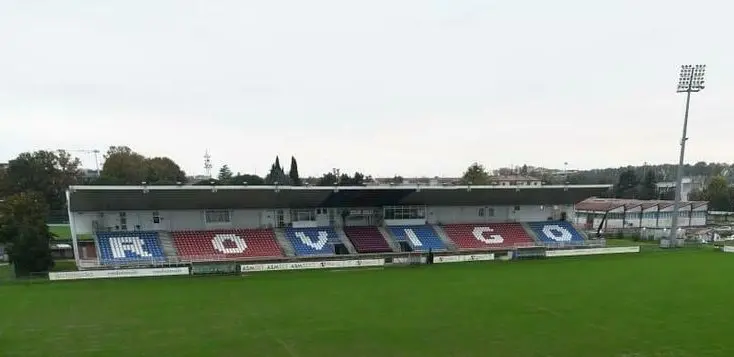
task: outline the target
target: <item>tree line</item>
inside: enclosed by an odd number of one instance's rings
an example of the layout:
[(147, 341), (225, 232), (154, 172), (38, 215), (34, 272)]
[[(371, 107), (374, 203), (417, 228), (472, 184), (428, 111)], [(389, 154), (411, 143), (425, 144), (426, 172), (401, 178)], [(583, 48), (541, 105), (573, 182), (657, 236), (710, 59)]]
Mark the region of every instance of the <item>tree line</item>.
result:
[[(50, 216), (66, 214), (65, 190), (73, 184), (106, 185), (156, 185), (187, 184), (187, 175), (176, 162), (167, 157), (146, 157), (125, 146), (111, 146), (104, 155), (104, 162), (98, 176), (90, 177), (82, 174), (80, 160), (64, 150), (26, 152), (9, 161), (6, 169), (0, 169), (0, 244), (4, 244), (18, 275), (49, 270), (53, 264), (49, 245), (54, 237), (46, 224)], [(498, 169), (500, 175), (524, 175), (540, 177), (545, 184), (613, 184), (613, 188), (607, 193), (607, 197), (646, 199), (672, 199), (672, 192), (661, 193), (656, 188), (657, 181), (672, 180), (675, 176), (675, 165), (657, 165), (601, 169), (572, 172), (565, 175), (550, 175), (548, 170), (523, 166), (518, 169)], [(193, 183), (199, 185), (273, 185), (354, 186), (365, 185), (373, 181), (372, 177), (359, 172), (348, 174), (335, 169), (318, 177), (301, 177), (296, 157), (291, 157), (289, 168), (282, 165), (277, 156), (265, 177), (249, 173), (233, 173), (227, 164), (220, 168), (217, 177)], [(709, 200), (711, 210), (734, 211), (734, 190), (730, 185), (734, 175), (734, 171), (729, 164), (700, 162), (683, 168), (685, 176), (704, 177), (707, 183), (704, 189), (692, 192), (688, 200)], [(485, 185), (491, 184), (492, 176), (484, 166), (473, 162), (460, 177), (458, 184)], [(405, 180), (397, 174), (389, 183), (400, 184)]]

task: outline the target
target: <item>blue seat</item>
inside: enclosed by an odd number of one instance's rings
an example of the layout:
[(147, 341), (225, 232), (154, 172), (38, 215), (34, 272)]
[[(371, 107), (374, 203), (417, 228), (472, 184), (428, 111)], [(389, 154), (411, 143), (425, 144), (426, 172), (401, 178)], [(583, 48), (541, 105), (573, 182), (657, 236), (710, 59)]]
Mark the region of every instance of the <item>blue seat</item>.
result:
[(290, 227), (285, 230), (286, 236), (292, 245), (297, 256), (320, 255), (331, 255), (335, 254), (334, 248), (334, 244), (341, 242), (337, 234), (333, 228), (329, 227), (301, 228), (294, 228)]
[(541, 243), (556, 244), (570, 244), (568, 245), (584, 244), (584, 237), (567, 221), (544, 221), (542, 222), (532, 222), (528, 224), (537, 236)]
[(390, 226), (389, 229), (398, 242), (405, 241), (416, 251), (441, 250), (447, 249), (441, 239), (430, 225), (401, 225), (399, 226)]
[(157, 232), (139, 232), (97, 232), (97, 239), (100, 255), (100, 261), (104, 264), (118, 264), (148, 262), (152, 263), (165, 261), (165, 256), (162, 249)]

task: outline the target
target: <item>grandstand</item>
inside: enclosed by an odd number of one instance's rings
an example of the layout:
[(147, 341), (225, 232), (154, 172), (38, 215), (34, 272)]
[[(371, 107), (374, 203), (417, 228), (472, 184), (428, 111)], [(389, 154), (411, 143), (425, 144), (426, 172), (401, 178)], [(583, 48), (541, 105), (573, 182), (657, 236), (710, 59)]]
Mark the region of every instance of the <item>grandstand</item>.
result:
[[(456, 253), (484, 251), (509, 252), (521, 249), (538, 247), (559, 248), (585, 246), (588, 240), (569, 222), (574, 222), (574, 204), (609, 189), (608, 185), (572, 186), (329, 187), (249, 186), (72, 186), (67, 193), (69, 217), (76, 259), (81, 268), (114, 267), (225, 261), (270, 261), (310, 259), (314, 257), (338, 259), (342, 256), (397, 255), (407, 252), (451, 252)], [(89, 243), (79, 244), (79, 236), (94, 236), (94, 252), (90, 252)]]
[[(603, 229), (642, 228), (652, 228), (659, 229), (670, 228), (672, 220), (674, 201), (666, 200), (647, 200), (604, 198), (591, 197), (575, 204), (575, 223), (588, 229), (596, 228), (603, 223)], [(708, 201), (682, 201), (679, 212), (679, 223), (681, 227), (706, 227), (706, 213), (708, 209)]]

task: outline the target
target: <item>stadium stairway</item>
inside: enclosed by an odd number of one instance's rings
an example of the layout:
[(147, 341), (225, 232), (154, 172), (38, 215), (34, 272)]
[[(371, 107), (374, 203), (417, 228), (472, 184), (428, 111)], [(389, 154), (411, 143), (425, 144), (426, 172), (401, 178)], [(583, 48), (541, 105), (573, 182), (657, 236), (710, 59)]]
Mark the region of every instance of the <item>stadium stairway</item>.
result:
[(178, 256), (177, 251), (174, 245), (169, 231), (158, 231), (158, 235), (162, 250), (166, 257), (171, 258), (175, 258)]
[(343, 229), (344, 228), (339, 227), (334, 229), (336, 232), (341, 242), (347, 249), (350, 254), (356, 254), (358, 253), (355, 248), (354, 246), (347, 236)]
[(542, 242), (539, 238), (535, 231), (531, 228), (527, 222), (520, 222), (521, 225), (525, 231), (535, 242), (540, 243)]
[(448, 251), (452, 251), (454, 252), (458, 251), (458, 249), (455, 243), (451, 240), (443, 229), (443, 228), (438, 225), (431, 225), (431, 226), (436, 234), (442, 241), (446, 247)]
[(101, 262), (101, 254), (100, 245), (97, 236), (96, 232), (93, 236), (94, 236), (94, 243), (96, 252), (96, 256), (99, 262)]
[(383, 225), (378, 227), (378, 229), (381, 234), (388, 244), (393, 251), (394, 252), (400, 252), (401, 250), (399, 244), (398, 245), (396, 238), (391, 234), (389, 228), (388, 230), (386, 226)]
[(276, 239), (282, 250), (284, 255), (288, 257), (292, 257), (296, 255), (295, 250), (290, 242), (286, 236), (285, 230), (281, 228), (276, 228), (274, 231)]

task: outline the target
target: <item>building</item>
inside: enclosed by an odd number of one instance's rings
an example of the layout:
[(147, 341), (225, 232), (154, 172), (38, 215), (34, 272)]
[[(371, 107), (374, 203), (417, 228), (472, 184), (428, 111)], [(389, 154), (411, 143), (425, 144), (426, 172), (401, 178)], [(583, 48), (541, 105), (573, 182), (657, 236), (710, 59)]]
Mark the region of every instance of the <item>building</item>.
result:
[(374, 178), (372, 181), (364, 183), (368, 186), (414, 186), (418, 185), (427, 186), (437, 186), (458, 185), (462, 178), (446, 177), (440, 177), (436, 176), (431, 178), (427, 177), (404, 177), (400, 183), (395, 183), (395, 177)]
[[(363, 254), (378, 254), (433, 250), (438, 251), (512, 250), (518, 247), (583, 245), (585, 240), (570, 223), (574, 216), (574, 203), (609, 190), (609, 185), (557, 186), (479, 186), (411, 187), (401, 186), (343, 187), (241, 186), (72, 186), (67, 192), (69, 218), (76, 258), (82, 268), (138, 262), (197, 262), (202, 261), (303, 259), (313, 256), (329, 256)], [(78, 236), (94, 236), (91, 242), (79, 242)]]
[[(654, 200), (647, 201), (643, 200), (599, 198), (593, 197), (580, 202), (575, 205), (575, 223), (589, 229), (597, 229), (603, 220), (603, 229), (646, 228), (670, 228), (672, 223), (672, 217), (674, 201)], [(680, 227), (701, 227), (706, 226), (706, 213), (708, 209), (708, 202), (698, 201), (685, 201), (681, 203), (678, 222)]]
[(505, 186), (542, 186), (542, 181), (541, 179), (529, 176), (517, 175), (501, 175), (499, 176), (494, 176), (490, 177), (490, 184), (494, 185)]
[[(690, 192), (697, 190), (703, 190), (705, 187), (705, 182), (704, 178), (700, 177), (682, 177), (681, 194), (681, 199), (688, 199)], [(672, 181), (668, 182), (660, 182), (656, 183), (656, 186), (658, 194), (658, 198), (665, 196), (666, 197), (675, 197), (674, 194), (676, 183), (677, 182)]]

